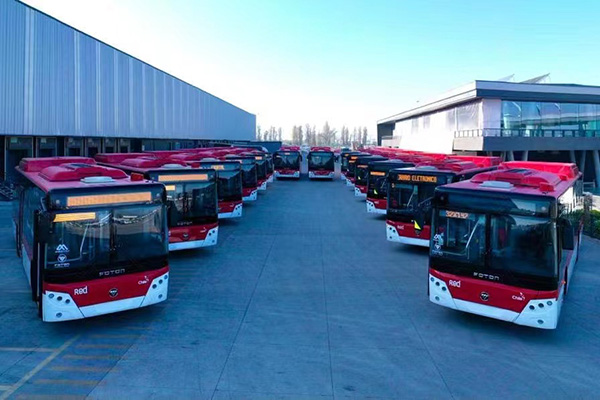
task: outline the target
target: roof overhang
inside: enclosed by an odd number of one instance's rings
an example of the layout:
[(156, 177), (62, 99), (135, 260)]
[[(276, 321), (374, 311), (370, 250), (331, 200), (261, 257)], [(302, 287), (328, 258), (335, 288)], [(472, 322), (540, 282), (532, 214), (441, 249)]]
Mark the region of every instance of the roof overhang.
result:
[(592, 86), (569, 84), (518, 83), (497, 81), (485, 81), (477, 80), (466, 85), (456, 88), (418, 106), (395, 115), (379, 120), (377, 124), (392, 124), (396, 122), (420, 115), (431, 113), (464, 103), (470, 102), (482, 98), (504, 99), (518, 101), (536, 101), (559, 102), (592, 103), (600, 104), (600, 86)]

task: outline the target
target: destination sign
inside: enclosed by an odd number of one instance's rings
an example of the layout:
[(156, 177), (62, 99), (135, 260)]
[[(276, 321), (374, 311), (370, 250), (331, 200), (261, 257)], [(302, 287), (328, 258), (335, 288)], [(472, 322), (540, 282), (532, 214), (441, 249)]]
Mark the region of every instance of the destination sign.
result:
[(465, 219), (469, 218), (470, 214), (468, 213), (453, 211), (446, 211), (446, 217), (450, 218)]
[(438, 177), (436, 176), (421, 175), (403, 174), (398, 174), (397, 176), (397, 180), (400, 181), (416, 182), (431, 183), (437, 183), (438, 181)]
[(386, 174), (385, 172), (377, 171), (372, 171), (369, 173), (373, 176), (385, 176)]
[(158, 177), (158, 181), (163, 182), (170, 182), (193, 181), (208, 181), (208, 174), (188, 174), (186, 175), (161, 175)]

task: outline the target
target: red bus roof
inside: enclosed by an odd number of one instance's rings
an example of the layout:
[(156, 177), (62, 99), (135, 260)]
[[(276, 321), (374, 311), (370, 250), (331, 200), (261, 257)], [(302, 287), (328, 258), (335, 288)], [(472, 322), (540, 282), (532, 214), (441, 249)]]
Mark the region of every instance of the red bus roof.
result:
[(450, 159), (444, 160), (431, 160), (418, 162), (418, 163), (415, 169), (419, 169), (419, 167), (432, 167), (440, 171), (444, 171), (458, 173), (465, 173), (483, 168), (473, 162), (469, 161), (465, 161)]
[(152, 157), (151, 153), (99, 153), (94, 156), (94, 159), (98, 162), (108, 164), (114, 164), (119, 163), (126, 159), (138, 157)]
[(300, 151), (300, 147), (298, 146), (281, 146), (279, 150), (277, 151)]
[[(143, 180), (139, 181), (131, 181), (125, 172), (119, 169), (98, 165), (92, 158), (82, 157), (51, 157), (47, 158), (26, 158), (22, 159), (17, 169), (22, 175), (41, 189), (46, 192), (54, 189), (99, 187), (110, 185), (114, 186), (116, 180), (119, 185), (138, 184), (147, 184), (152, 182)], [(85, 180), (94, 177), (100, 177), (111, 178), (106, 180)]]
[(500, 165), (501, 161), (501, 157), (481, 156), (472, 156), (452, 155), (448, 155), (446, 158), (456, 160), (467, 161), (471, 162), (475, 164), (479, 167), (487, 167), (496, 166)]
[[(485, 172), (476, 175), (469, 180), (452, 184), (448, 187), (457, 188), (497, 191), (505, 192), (508, 190), (516, 193), (536, 195), (544, 194), (558, 197), (581, 176), (576, 164), (568, 163), (536, 162), (517, 161), (502, 163), (497, 170)], [(486, 182), (505, 182), (500, 185)]]
[(314, 146), (316, 147), (311, 147), (310, 150), (312, 152), (322, 151), (323, 152), (332, 152), (331, 147), (325, 146)]

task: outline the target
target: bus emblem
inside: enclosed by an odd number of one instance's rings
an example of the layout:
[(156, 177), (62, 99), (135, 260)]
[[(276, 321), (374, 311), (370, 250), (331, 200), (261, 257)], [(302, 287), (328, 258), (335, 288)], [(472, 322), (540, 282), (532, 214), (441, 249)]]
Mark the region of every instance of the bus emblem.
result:
[(114, 298), (115, 297), (118, 295), (118, 290), (117, 288), (113, 288), (109, 290), (109, 293), (110, 297)]
[(481, 292), (480, 297), (481, 300), (484, 301), (488, 301), (489, 299), (489, 294), (486, 292)]
[(57, 259), (60, 263), (64, 263), (67, 259), (67, 256), (66, 255), (61, 253), (61, 254), (58, 255)]
[(56, 248), (55, 252), (58, 253), (67, 253), (69, 252), (69, 248), (64, 244), (59, 244)]

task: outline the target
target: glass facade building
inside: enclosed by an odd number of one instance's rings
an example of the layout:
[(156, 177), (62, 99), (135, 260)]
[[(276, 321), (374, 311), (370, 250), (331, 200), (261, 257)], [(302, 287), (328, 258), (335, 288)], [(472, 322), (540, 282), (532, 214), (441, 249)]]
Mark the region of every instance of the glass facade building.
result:
[(600, 136), (600, 104), (543, 102), (515, 101), (503, 100), (501, 108), (502, 113), (501, 126), (502, 136), (525, 136), (558, 137), (562, 136), (593, 137)]

